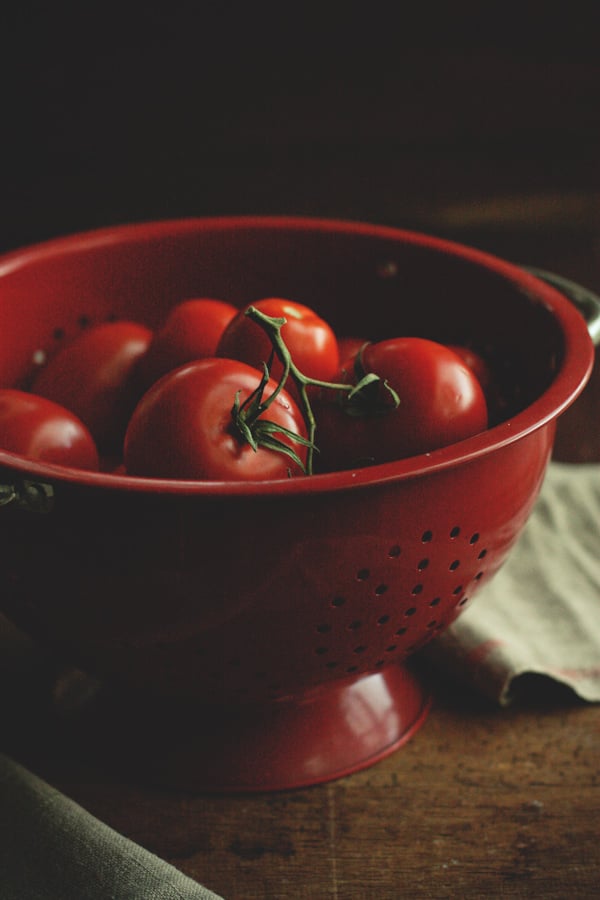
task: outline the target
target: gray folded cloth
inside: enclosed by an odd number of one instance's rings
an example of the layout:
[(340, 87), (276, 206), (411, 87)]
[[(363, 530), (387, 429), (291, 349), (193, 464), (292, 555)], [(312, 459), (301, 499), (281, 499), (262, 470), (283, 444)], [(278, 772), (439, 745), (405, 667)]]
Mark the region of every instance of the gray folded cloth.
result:
[(477, 689), (503, 706), (511, 703), (519, 694), (520, 683), (525, 676), (537, 675), (568, 687), (583, 701), (600, 702), (600, 464), (573, 464), (553, 462), (549, 465), (540, 494), (524, 530), (503, 566), (475, 596), (471, 607), (465, 610), (452, 626), (427, 647), (423, 654), (434, 666)]
[(0, 900), (223, 900), (223, 898), (189, 878), (175, 868), (113, 830), (9, 757), (0, 754)]

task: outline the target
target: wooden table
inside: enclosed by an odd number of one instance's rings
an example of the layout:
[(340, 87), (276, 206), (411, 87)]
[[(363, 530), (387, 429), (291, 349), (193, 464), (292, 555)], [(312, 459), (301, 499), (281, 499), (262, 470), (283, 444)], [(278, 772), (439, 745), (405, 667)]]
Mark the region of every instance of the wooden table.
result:
[(276, 793), (223, 796), (150, 788), (77, 752), (54, 731), (54, 739), (28, 741), (16, 755), (31, 768), (106, 823), (230, 900), (394, 900), (405, 897), (440, 898), (584, 898), (597, 896), (600, 883), (600, 847), (598, 836), (600, 805), (600, 706), (582, 704), (562, 689), (534, 679), (516, 707), (505, 710), (433, 676), (434, 706), (420, 731), (393, 755), (364, 771), (336, 781), (306, 789)]

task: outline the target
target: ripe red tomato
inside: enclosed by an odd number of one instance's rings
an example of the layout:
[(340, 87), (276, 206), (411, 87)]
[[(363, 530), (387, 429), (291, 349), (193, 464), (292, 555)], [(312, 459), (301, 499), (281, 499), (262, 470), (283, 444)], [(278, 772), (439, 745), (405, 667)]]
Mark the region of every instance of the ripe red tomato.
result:
[[(487, 408), (482, 388), (470, 369), (453, 351), (438, 343), (427, 339), (406, 337), (387, 340), (366, 345), (360, 355), (363, 372), (377, 374), (381, 380), (368, 387), (361, 401), (334, 400), (330, 391), (322, 392), (314, 407), (317, 424), (315, 442), (319, 451), (315, 458), (320, 471), (386, 462), (434, 450), (478, 433), (487, 427)], [(355, 381), (352, 365), (344, 365), (340, 373), (340, 381)], [(393, 389), (400, 400), (397, 408), (392, 393), (386, 388), (384, 381)]]
[(155, 333), (147, 350), (139, 360), (136, 375), (143, 389), (147, 389), (164, 374), (188, 362), (198, 359), (216, 355), (218, 342), (227, 325), (238, 312), (238, 308), (224, 301), (211, 298), (194, 298), (179, 302), (169, 312), (163, 324)]
[(471, 348), (466, 346), (452, 344), (447, 346), (452, 350), (460, 357), (476, 376), (484, 391), (486, 391), (490, 388), (492, 381), (492, 377), (490, 369), (487, 363), (482, 356)]
[(0, 390), (0, 447), (5, 450), (37, 460), (53, 464), (89, 470), (97, 470), (99, 466), (98, 452), (93, 439), (87, 428), (73, 413), (61, 406), (40, 396), (19, 390), (6, 388)]
[[(306, 376), (319, 380), (330, 381), (337, 371), (339, 364), (339, 352), (336, 335), (328, 323), (307, 306), (282, 298), (266, 298), (251, 304), (266, 315), (277, 318), (282, 317), (286, 319), (281, 335), (297, 368)], [(245, 315), (245, 310), (241, 310), (225, 329), (217, 349), (217, 356), (240, 360), (260, 369), (269, 359), (272, 348), (270, 339), (260, 326)], [(278, 380), (282, 370), (278, 360), (274, 360), (271, 375)]]
[(364, 338), (342, 336), (344, 337), (338, 337), (338, 344), (341, 364), (352, 359), (353, 359), (359, 351), (368, 341)]
[[(275, 479), (301, 474), (303, 468), (283, 453), (266, 446), (260, 446), (255, 451), (233, 424), (232, 411), (237, 394), (242, 404), (259, 384), (262, 378), (255, 368), (239, 361), (221, 358), (205, 358), (185, 365), (165, 375), (146, 392), (133, 412), (124, 440), (124, 462), (127, 473), (140, 476), (183, 479), (229, 481)], [(283, 389), (259, 421), (267, 420), (303, 438), (307, 435), (303, 418), (292, 398)], [(304, 464), (306, 457), (306, 448), (278, 430), (273, 436), (295, 452)], [(264, 392), (264, 400), (270, 396), (276, 385), (271, 379)]]
[(127, 422), (138, 397), (131, 376), (136, 361), (148, 348), (153, 332), (141, 324), (128, 321), (115, 321), (93, 326), (62, 347), (39, 372), (32, 386), (32, 391), (69, 409), (84, 422), (92, 434), (101, 453), (110, 453), (120, 451)]

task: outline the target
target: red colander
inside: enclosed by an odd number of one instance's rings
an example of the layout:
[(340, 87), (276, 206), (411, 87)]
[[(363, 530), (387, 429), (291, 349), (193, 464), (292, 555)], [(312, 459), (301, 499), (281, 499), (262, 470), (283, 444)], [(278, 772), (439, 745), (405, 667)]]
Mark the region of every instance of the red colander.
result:
[(429, 454), (362, 469), (263, 483), (176, 482), (57, 468), (0, 451), (0, 605), (9, 618), (64, 659), (92, 674), (123, 700), (113, 742), (125, 744), (125, 721), (146, 737), (149, 775), (204, 790), (269, 790), (313, 784), (356, 771), (386, 756), (410, 737), (427, 715), (429, 695), (406, 660), (448, 626), (503, 563), (533, 508), (552, 450), (557, 417), (576, 399), (591, 373), (597, 317), (589, 326), (559, 285), (480, 251), (420, 234), (362, 223), (275, 217), (183, 219), (123, 226), (57, 239), (0, 258), (0, 385), (26, 385), (38, 366), (89, 324), (126, 317), (156, 327), (174, 303), (193, 296), (219, 297), (241, 306), (265, 296), (285, 296), (315, 308), (341, 334), (377, 339), (404, 334), (473, 346), (488, 359), (506, 402), (504, 416), (484, 433)]

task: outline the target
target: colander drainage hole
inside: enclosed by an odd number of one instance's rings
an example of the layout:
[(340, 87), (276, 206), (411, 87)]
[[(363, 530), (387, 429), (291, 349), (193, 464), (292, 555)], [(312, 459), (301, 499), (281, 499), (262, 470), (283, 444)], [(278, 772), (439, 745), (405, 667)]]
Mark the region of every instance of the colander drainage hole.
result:
[(355, 620), (346, 627), (350, 630), (356, 630), (360, 628), (362, 624), (363, 623), (359, 620)]
[(390, 620), (390, 616), (388, 615), (381, 615), (377, 620), (377, 624), (382, 625), (386, 624)]
[(420, 560), (417, 566), (417, 570), (420, 572), (425, 570), (429, 565), (429, 561), (430, 562), (428, 558), (422, 558), (424, 559)]
[(363, 568), (358, 571), (356, 575), (357, 580), (362, 581), (366, 581), (370, 576), (370, 572), (368, 568)]
[(456, 558), (450, 565), (449, 567), (450, 571), (455, 571), (460, 565), (460, 561)]
[(414, 615), (417, 611), (417, 607), (410, 607), (405, 610), (404, 613), (405, 616), (410, 617)]
[(434, 607), (440, 604), (441, 600), (441, 598), (439, 597), (435, 597), (435, 598), (431, 600), (429, 606)]
[(388, 585), (384, 583), (380, 584), (376, 587), (374, 592), (376, 596), (380, 596), (384, 594), (388, 589)]
[(33, 366), (40, 367), (46, 364), (47, 359), (47, 355), (45, 350), (40, 348), (34, 351), (32, 355), (31, 361)]
[(423, 532), (421, 539), (422, 543), (428, 543), (432, 541), (433, 537), (433, 533), (431, 530), (427, 530)]
[(398, 264), (392, 260), (387, 260), (378, 264), (376, 268), (376, 273), (379, 278), (386, 279), (395, 278), (398, 273)]
[(451, 529), (450, 534), (450, 538), (453, 539), (457, 538), (459, 535), (461, 530), (459, 526), (455, 526)]
[(340, 597), (336, 597), (331, 601), (331, 605), (334, 607), (340, 607), (344, 605), (346, 601), (344, 597), (338, 596)]
[(396, 558), (400, 557), (401, 553), (401, 549), (399, 545), (393, 545), (389, 550), (387, 555), (391, 558)]
[(319, 633), (323, 634), (327, 633), (331, 631), (331, 625), (327, 624), (321, 624), (316, 627), (316, 631)]

